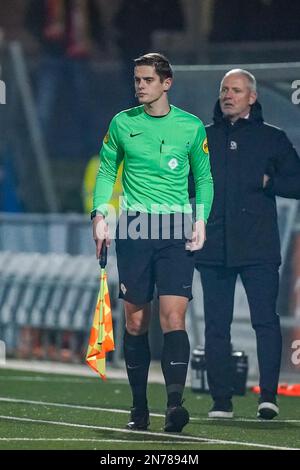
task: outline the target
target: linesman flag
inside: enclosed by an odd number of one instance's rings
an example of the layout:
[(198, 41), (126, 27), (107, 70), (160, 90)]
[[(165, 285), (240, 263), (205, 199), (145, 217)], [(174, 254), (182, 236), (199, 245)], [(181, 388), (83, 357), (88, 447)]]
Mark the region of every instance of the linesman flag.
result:
[(99, 263), (101, 269), (100, 276), (100, 289), (98, 295), (93, 322), (90, 333), (89, 342), (86, 358), (87, 363), (95, 372), (99, 373), (100, 377), (104, 380), (106, 379), (106, 353), (115, 349), (114, 343), (112, 321), (112, 315), (107, 280), (107, 275), (105, 269), (107, 261), (107, 249), (105, 241), (102, 246)]

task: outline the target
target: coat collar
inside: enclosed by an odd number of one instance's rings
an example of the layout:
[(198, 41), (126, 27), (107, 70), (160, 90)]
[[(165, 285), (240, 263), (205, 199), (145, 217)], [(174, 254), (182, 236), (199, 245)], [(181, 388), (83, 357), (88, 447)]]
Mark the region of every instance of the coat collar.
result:
[[(236, 121), (235, 126), (237, 123), (241, 124), (245, 122), (246, 121), (251, 122), (262, 123), (263, 121), (263, 117), (261, 104), (257, 101), (252, 105), (251, 104), (250, 113), (248, 119), (245, 119), (241, 118)], [(220, 106), (219, 99), (216, 103), (214, 110), (214, 115), (213, 119), (215, 124), (219, 124), (223, 123), (228, 125), (230, 121), (229, 122), (228, 118), (224, 118)]]

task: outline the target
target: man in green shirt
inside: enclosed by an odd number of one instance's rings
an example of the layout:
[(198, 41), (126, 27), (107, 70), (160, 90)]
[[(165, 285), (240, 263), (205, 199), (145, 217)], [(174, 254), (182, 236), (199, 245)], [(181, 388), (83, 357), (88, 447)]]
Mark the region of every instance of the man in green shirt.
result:
[[(112, 120), (100, 153), (101, 164), (97, 175), (92, 216), (96, 254), (98, 258), (104, 241), (110, 246), (109, 233), (105, 218), (108, 212), (108, 205), (119, 166), (123, 162), (122, 182), (124, 195), (122, 203), (122, 212), (116, 234), (116, 248), (120, 287), (120, 297), (124, 299), (126, 323), (124, 339), (124, 356), (133, 398), (130, 420), (126, 427), (130, 429), (147, 429), (149, 422), (149, 413), (146, 393), (150, 356), (148, 333), (150, 318), (150, 305), (155, 285), (159, 296), (160, 310), (160, 320), (164, 338), (162, 357), (162, 366), (168, 397), (165, 424), (165, 432), (180, 432), (189, 420), (189, 414), (182, 404), (182, 399), (189, 359), (190, 346), (185, 327), (185, 314), (191, 294), (194, 264), (193, 251), (201, 249), (205, 240), (205, 225), (212, 204), (213, 188), (205, 128), (198, 118), (169, 104), (167, 94), (172, 84), (172, 69), (167, 59), (159, 53), (149, 53), (135, 60), (134, 76), (136, 93), (140, 106), (120, 112)], [(186, 228), (191, 224), (191, 210), (188, 193), (188, 175), (191, 167), (195, 179), (196, 195), (196, 220), (188, 236)], [(132, 229), (140, 225), (140, 236), (136, 237)]]

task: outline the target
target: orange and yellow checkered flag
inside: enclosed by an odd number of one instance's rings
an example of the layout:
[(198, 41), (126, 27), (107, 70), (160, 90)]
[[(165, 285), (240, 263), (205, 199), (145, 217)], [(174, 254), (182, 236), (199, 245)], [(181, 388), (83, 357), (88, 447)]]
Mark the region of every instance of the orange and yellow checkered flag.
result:
[(105, 270), (107, 254), (107, 249), (105, 245), (100, 257), (99, 263), (101, 267), (100, 282), (100, 289), (98, 295), (96, 307), (94, 315), (93, 323), (90, 334), (88, 349), (86, 357), (86, 362), (95, 372), (99, 373), (100, 377), (105, 380), (106, 378), (106, 353), (115, 349), (114, 343), (111, 306), (107, 282), (107, 275)]

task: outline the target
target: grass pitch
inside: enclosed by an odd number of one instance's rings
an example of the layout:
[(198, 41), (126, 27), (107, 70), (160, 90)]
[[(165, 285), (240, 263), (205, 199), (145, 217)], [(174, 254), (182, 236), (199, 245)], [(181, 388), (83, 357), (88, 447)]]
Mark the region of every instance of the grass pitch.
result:
[(134, 432), (125, 429), (131, 404), (130, 391), (126, 381), (109, 380), (103, 383), (98, 377), (91, 378), (0, 369), (0, 449), (58, 449), (79, 450), (84, 449), (107, 450), (159, 450), (252, 449), (300, 449), (300, 397), (279, 397), (280, 417), (269, 422), (260, 421), (256, 419), (257, 396), (250, 392), (244, 397), (234, 397), (235, 418), (231, 420), (213, 420), (207, 418), (207, 412), (211, 405), (211, 401), (208, 395), (195, 394), (187, 388), (185, 394), (185, 405), (191, 414), (191, 420), (181, 434), (163, 433), (165, 401), (166, 397), (164, 386), (157, 384), (150, 384), (148, 390), (151, 419), (151, 424), (148, 432)]

